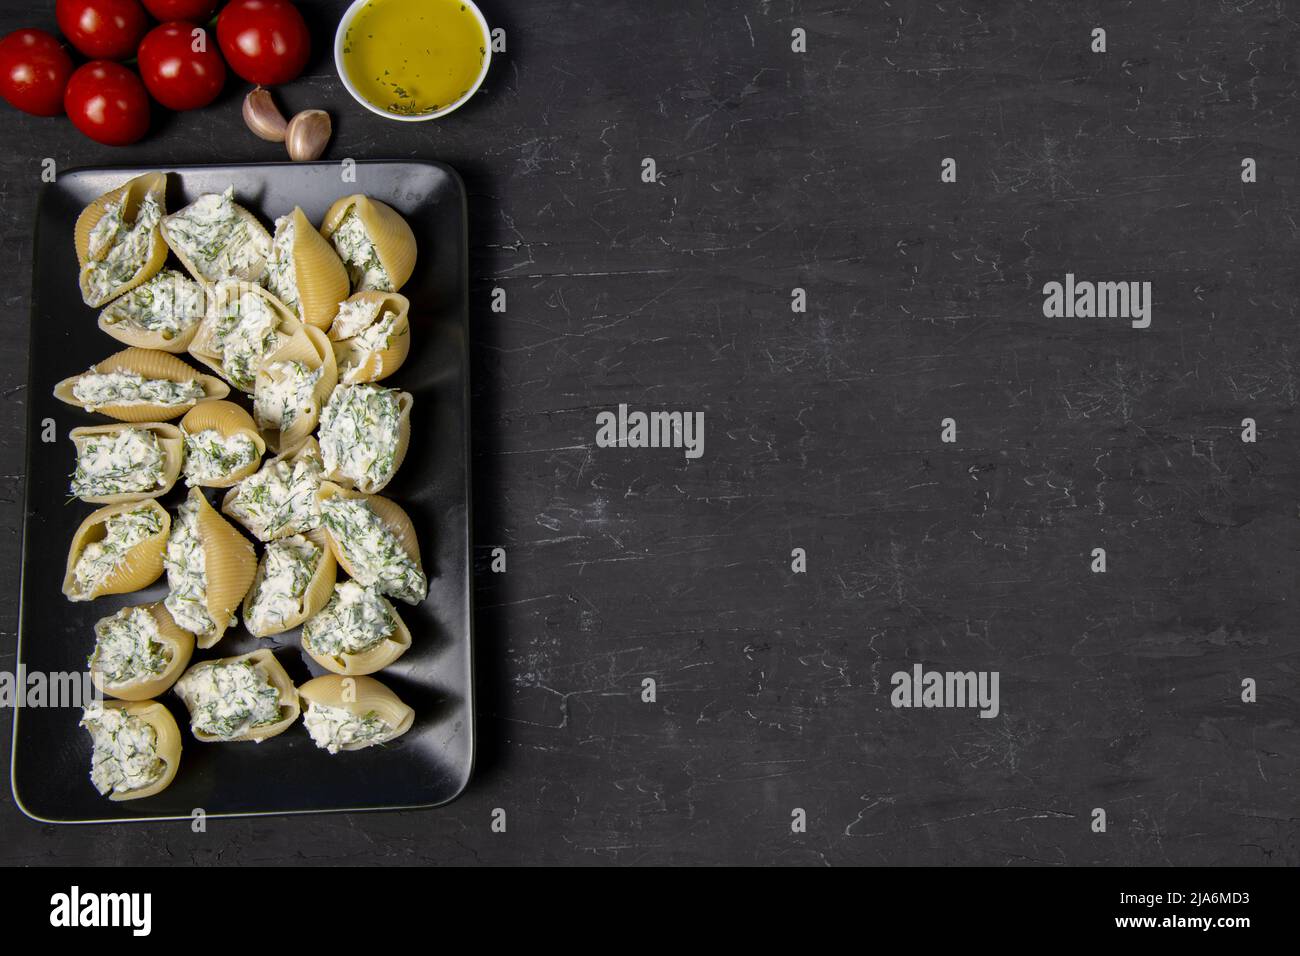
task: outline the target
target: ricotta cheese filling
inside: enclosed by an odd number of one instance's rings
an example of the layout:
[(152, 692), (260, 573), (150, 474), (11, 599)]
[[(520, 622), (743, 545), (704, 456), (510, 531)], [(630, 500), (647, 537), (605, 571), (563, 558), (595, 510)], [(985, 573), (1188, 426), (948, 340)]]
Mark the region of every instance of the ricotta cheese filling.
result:
[(378, 592), (372, 588), (364, 587), (352, 580), (337, 584), (332, 596), (324, 608), (303, 626), (302, 643), (318, 654), (331, 657), (361, 653), (369, 650), (396, 632), (397, 624), (395, 618)]
[(320, 526), (320, 508), (316, 496), (322, 480), (322, 466), (319, 459), (313, 455), (303, 457), (294, 462), (284, 461), (269, 462), (257, 473), (243, 480), (227, 508), (228, 512), (261, 541), (267, 541), (286, 535), (310, 531)]
[(202, 319), (205, 308), (205, 296), (202, 287), (195, 281), (172, 269), (165, 269), (153, 278), (110, 303), (103, 313), (105, 323), (112, 326), (127, 326), (139, 331), (156, 334), (166, 341), (174, 340), (187, 332)]
[(285, 630), (288, 619), (302, 615), (303, 599), (319, 564), (322, 554), (321, 548), (300, 534), (269, 542), (253, 586), (253, 595), (249, 603), (246, 620), (250, 630), (261, 631)]
[(326, 472), (355, 483), (367, 480), (381, 486), (392, 477), (399, 437), (400, 415), (399, 394), (396, 390), (368, 384), (341, 385), (335, 388), (321, 415), (318, 437)]
[(101, 300), (136, 276), (148, 261), (152, 248), (154, 231), (162, 218), (162, 210), (153, 195), (146, 195), (139, 204), (134, 221), (128, 225), (124, 218), (124, 199), (109, 203), (104, 214), (92, 229), (88, 239), (88, 261), (83, 276), (83, 281), (94, 300)]
[(90, 778), (100, 795), (127, 792), (144, 788), (158, 781), (165, 773), (166, 765), (157, 752), (157, 733), (147, 721), (120, 708), (87, 708), (80, 723), (91, 733), (93, 749)]
[(213, 345), (222, 357), (222, 365), (227, 378), (244, 392), (254, 392), (256, 374), (265, 357), (281, 345), (285, 337), (279, 330), (280, 319), (269, 302), (252, 291), (245, 291), (236, 298), (228, 298), (219, 306), (213, 326)]
[(374, 710), (359, 716), (346, 709), (333, 707), (310, 701), (303, 717), (305, 727), (316, 745), (332, 754), (337, 754), (345, 745), (358, 744), (366, 746), (381, 742), (391, 731), (391, 727)]
[(154, 678), (161, 674), (171, 661), (172, 652), (169, 646), (161, 642), (156, 620), (145, 608), (125, 608), (113, 615), (100, 620), (95, 624), (96, 644), (88, 660), (90, 671), (99, 673), (108, 686), (122, 686)]
[(205, 194), (185, 208), (165, 218), (169, 242), (188, 260), (203, 279), (210, 282), (233, 278), (256, 282), (262, 281), (270, 251), (270, 242), (260, 229), (256, 229), (241, 214), (234, 201), (232, 187), (219, 194)]
[(363, 300), (346, 300), (340, 304), (327, 336), (332, 340), (339, 341), (353, 338), (375, 321), (383, 302)]
[(179, 508), (168, 539), (164, 559), (169, 588), (164, 604), (178, 625), (198, 636), (214, 634), (218, 627), (210, 616), (207, 606), (206, 554), (198, 529), (199, 503), (187, 499)]
[(335, 250), (346, 266), (353, 291), (378, 291), (395, 292), (390, 278), (382, 264), (375, 246), (354, 206), (347, 211), (331, 236)]
[(111, 515), (103, 524), (105, 537), (89, 544), (83, 549), (74, 567), (74, 579), (80, 591), (87, 592), (95, 588), (124, 562), (132, 548), (162, 531), (162, 519), (155, 508), (143, 507)]
[(77, 455), (77, 465), (71, 480), (71, 495), (82, 498), (151, 493), (159, 490), (164, 486), (165, 456), (154, 432), (139, 428), (125, 428), (118, 431), (81, 436), (74, 439)]
[(312, 370), (304, 363), (297, 361), (267, 363), (263, 370), (264, 376), (257, 379), (254, 397), (254, 416), (260, 429), (287, 430), (300, 415), (310, 414), (314, 404), (314, 390), (323, 373), (323, 369)]
[(293, 256), (293, 247), (295, 239), (295, 227), (292, 214), (279, 217), (275, 223), (275, 233), (267, 266), (266, 279), (266, 288), (297, 316), (301, 317), (300, 302)]
[(374, 587), (381, 593), (415, 605), (427, 594), (427, 578), (401, 546), (397, 538), (363, 499), (351, 499), (338, 496), (321, 501), (322, 521), (331, 533), (354, 577), (360, 584)]
[(279, 691), (264, 673), (248, 660), (230, 662), (215, 661), (198, 665), (190, 669), (175, 685), (176, 691), (189, 709), (192, 729), (216, 738), (227, 739), (239, 736), (255, 728), (275, 723), (281, 719)]
[(139, 405), (155, 405), (167, 408), (192, 405), (206, 396), (204, 386), (196, 378), (178, 382), (165, 379), (148, 379), (135, 372), (118, 372), (102, 373), (91, 371), (78, 376), (72, 387), (73, 397), (88, 411), (95, 411), (100, 407), (116, 405), (130, 406)]
[(185, 460), (184, 472), (188, 484), (192, 485), (205, 481), (219, 480), (248, 465), (260, 457), (256, 444), (248, 434), (242, 432), (227, 437), (215, 429), (207, 429), (195, 434), (185, 434), (184, 439)]

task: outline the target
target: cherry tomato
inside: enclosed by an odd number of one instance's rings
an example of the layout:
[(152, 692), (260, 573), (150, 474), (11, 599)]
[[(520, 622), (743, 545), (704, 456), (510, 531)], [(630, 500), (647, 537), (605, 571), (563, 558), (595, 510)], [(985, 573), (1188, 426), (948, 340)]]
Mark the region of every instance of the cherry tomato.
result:
[(302, 72), (310, 53), (310, 34), (301, 13), (289, 0), (232, 0), (221, 11), (217, 24), (217, 35), (221, 50), (233, 71), (249, 82), (261, 85), (275, 85), (285, 83), (295, 78)]
[(69, 118), (83, 134), (100, 143), (117, 146), (130, 144), (140, 139), (147, 132), (150, 120), (149, 99), (143, 84), (137, 75), (122, 65), (108, 61), (91, 61), (78, 68), (71, 76), (64, 95), (64, 105)]
[(57, 39), (46, 31), (35, 29), (23, 29), (12, 32), (0, 40), (0, 95), (17, 109), (37, 116), (54, 116), (63, 112), (63, 93), (72, 70), (72, 60)]
[(214, 13), (220, 0), (142, 0), (145, 7), (155, 18), (162, 22), (185, 20), (197, 23), (205, 21)]
[(213, 45), (215, 41), (205, 32), (202, 52), (195, 51), (195, 31), (203, 29), (184, 22), (173, 22), (157, 26), (147, 34), (139, 46), (138, 59), (141, 76), (148, 91), (160, 104), (172, 110), (180, 111), (200, 108), (209, 104), (220, 94), (226, 77), (226, 69), (220, 55)]
[(92, 59), (121, 60), (132, 56), (140, 39), (148, 29), (148, 19), (138, 0), (57, 0), (55, 14), (59, 29), (77, 50)]

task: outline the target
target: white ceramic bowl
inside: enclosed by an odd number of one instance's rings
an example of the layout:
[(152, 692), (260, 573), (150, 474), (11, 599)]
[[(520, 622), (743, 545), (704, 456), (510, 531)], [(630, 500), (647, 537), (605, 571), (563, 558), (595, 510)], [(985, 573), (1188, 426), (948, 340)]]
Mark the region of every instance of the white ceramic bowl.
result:
[(390, 120), (401, 122), (421, 122), (440, 118), (456, 110), (473, 96), (481, 86), (488, 72), (491, 59), (491, 44), (490, 29), (485, 18), (473, 0), (460, 0), (477, 21), (482, 32), (484, 55), (480, 70), (476, 78), (464, 95), (454, 102), (433, 112), (417, 115), (404, 115), (391, 112), (368, 101), (352, 84), (344, 66), (342, 53), (345, 34), (355, 16), (371, 0), (354, 0), (341, 17), (334, 41), (334, 59), (337, 73), (343, 85), (356, 101), (371, 112)]

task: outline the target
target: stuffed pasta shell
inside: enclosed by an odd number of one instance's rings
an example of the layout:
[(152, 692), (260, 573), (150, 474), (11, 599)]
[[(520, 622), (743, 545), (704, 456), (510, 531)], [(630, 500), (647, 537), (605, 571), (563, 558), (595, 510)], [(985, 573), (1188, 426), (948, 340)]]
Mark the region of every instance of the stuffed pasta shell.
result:
[(290, 453), (268, 460), (258, 472), (244, 479), (226, 493), (221, 510), (240, 524), (259, 540), (265, 542), (291, 535), (306, 533), (320, 527), (320, 506), (317, 496), (324, 478), (319, 448), (314, 438), (309, 437), (300, 447)]
[(381, 593), (413, 605), (422, 602), (427, 594), (428, 584), (422, 565), (414, 526), (402, 508), (391, 500), (375, 495), (368, 495), (324, 482), (319, 493), (322, 524), (339, 565), (360, 584), (374, 588)]
[(303, 357), (293, 344), (289, 347), (296, 353), (291, 356), (282, 351), (270, 355), (256, 374), (254, 386), (254, 416), (269, 445), (277, 451), (290, 450), (303, 442), (317, 426), (322, 407), (337, 384), (337, 371), (333, 349), (324, 332), (312, 326), (304, 326), (303, 330), (313, 349), (311, 358)]
[(192, 488), (187, 499), (181, 504), (167, 539), (163, 558), (169, 589), (163, 603), (177, 624), (195, 635), (200, 648), (212, 647), (235, 621), (235, 612), (252, 582), (257, 566), (252, 545), (210, 506), (199, 488)]
[(155, 697), (170, 688), (187, 666), (195, 646), (194, 636), (177, 625), (161, 603), (128, 607), (100, 620), (94, 625), (96, 643), (87, 663), (93, 683), (104, 693), (123, 700), (142, 700)]
[(189, 711), (192, 733), (202, 742), (262, 741), (283, 732), (297, 719), (300, 709), (298, 693), (287, 673), (268, 649), (259, 649), (250, 653), (234, 657), (201, 662), (191, 667), (176, 683), (175, 690)]
[(76, 449), (76, 467), (71, 479), (70, 494), (89, 503), (114, 504), (158, 497), (171, 489), (180, 473), (183, 457), (183, 442), (180, 429), (170, 424), (153, 422), (80, 427), (71, 430), (69, 436)]
[(306, 682), (298, 690), (301, 701), (305, 703), (303, 715), (304, 726), (316, 745), (334, 755), (342, 751), (353, 751), (388, 742), (407, 732), (414, 722), (414, 711), (400, 700), (396, 694), (374, 678), (324, 675)]
[(178, 770), (182, 748), (180, 732), (175, 720), (165, 706), (153, 700), (135, 701), (107, 701), (85, 710), (81, 724), (89, 733), (92, 741), (91, 782), (100, 793), (115, 802), (144, 798), (157, 794), (170, 785)]
[(300, 208), (296, 207), (292, 212), (277, 219), (266, 275), (266, 287), (298, 318), (307, 325), (322, 329), (328, 326), (340, 301), (348, 296), (349, 288), (348, 273), (331, 244), (310, 223)]
[(85, 519), (74, 534), (67, 560), (63, 592), (73, 602), (90, 600), (104, 595), (130, 593), (150, 585), (162, 575), (163, 556), (171, 523), (169, 515), (155, 500), (108, 505), (94, 512)]
[(271, 252), (272, 238), (254, 215), (234, 201), (233, 186), (221, 193), (204, 194), (187, 206), (163, 218), (160, 226), (162, 237), (191, 275), (201, 283), (211, 284), (230, 279), (262, 283)]
[(54, 389), (54, 396), (68, 404), (127, 422), (163, 421), (180, 416), (197, 404), (227, 397), (230, 387), (213, 376), (200, 373), (174, 355), (150, 349), (130, 347), (104, 359), (83, 373), (61, 381)]
[(327, 479), (369, 493), (379, 492), (390, 482), (404, 459), (410, 439), (410, 414), (414, 399), (409, 393), (370, 384), (336, 386), (322, 412), (317, 434)]
[(160, 224), (165, 212), (166, 175), (155, 171), (138, 177), (94, 200), (79, 216), (74, 229), (74, 239), (80, 267), (79, 283), (83, 299), (87, 305), (98, 308), (155, 276), (162, 268), (168, 252), (160, 232)]
[(163, 269), (157, 275), (111, 302), (100, 313), (97, 326), (105, 333), (127, 345), (175, 353), (186, 351), (205, 313), (206, 300), (204, 289), (198, 282), (173, 269)]
[(333, 343), (340, 382), (353, 384), (379, 381), (396, 371), (407, 358), (410, 348), (409, 300), (397, 293), (359, 292), (340, 303), (328, 333)]
[(327, 670), (345, 676), (364, 675), (377, 672), (400, 658), (411, 647), (411, 633), (389, 601), (373, 587), (366, 587), (353, 580), (337, 583), (327, 605), (304, 624), (301, 636), (302, 647), (310, 657)]
[(212, 287), (207, 312), (189, 348), (191, 354), (243, 392), (253, 395), (257, 373), (273, 354), (281, 361), (310, 361), (319, 354), (302, 325), (274, 296), (256, 284), (227, 280)]
[(336, 580), (336, 561), (321, 531), (315, 531), (305, 535), (293, 535), (277, 539), (267, 544), (252, 585), (244, 599), (243, 614), (245, 626), (255, 637), (268, 637), (294, 628), (321, 610), (329, 599)]
[(353, 291), (398, 292), (413, 274), (417, 250), (414, 234), (405, 219), (388, 205), (363, 195), (358, 194), (338, 199), (327, 212), (320, 228), (321, 234), (331, 242), (339, 257), (345, 264)]
[(188, 485), (221, 488), (229, 487), (256, 471), (266, 450), (266, 444), (249, 413), (241, 407), (225, 400), (199, 405), (184, 416), (180, 423), (184, 444), (184, 474)]

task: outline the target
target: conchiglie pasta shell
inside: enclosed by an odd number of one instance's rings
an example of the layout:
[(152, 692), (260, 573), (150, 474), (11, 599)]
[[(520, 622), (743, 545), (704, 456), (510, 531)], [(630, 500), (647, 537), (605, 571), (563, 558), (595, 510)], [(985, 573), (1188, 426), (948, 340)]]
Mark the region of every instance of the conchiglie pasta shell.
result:
[(161, 488), (151, 492), (81, 497), (82, 502), (103, 504), (115, 504), (157, 498), (170, 490), (179, 476), (183, 462), (183, 439), (180, 429), (171, 424), (158, 422), (144, 422), (135, 424), (117, 424), (74, 428), (69, 433), (69, 437), (75, 444), (77, 439), (102, 434), (116, 434), (131, 428), (146, 430), (154, 434), (164, 458), (163, 476), (164, 483)]
[(393, 663), (409, 650), (412, 640), (409, 629), (391, 602), (380, 594), (380, 599), (385, 605), (396, 623), (393, 633), (368, 650), (353, 654), (328, 655), (315, 650), (304, 637), (301, 642), (304, 651), (315, 661), (326, 669), (336, 674), (346, 676), (368, 675), (379, 671)]
[[(319, 446), (315, 438), (308, 436), (298, 447), (267, 460), (263, 463), (263, 467), (268, 467), (273, 464), (283, 461), (294, 465), (300, 460), (307, 457), (313, 457), (319, 461), (321, 457)], [(232, 512), (232, 506), (237, 502), (242, 485), (238, 484), (229, 489), (223, 497), (221, 508), (222, 512), (233, 520), (240, 521)], [(283, 537), (296, 532), (292, 531), (287, 531), (277, 537)], [(252, 533), (252, 528), (246, 528)]]
[(291, 450), (302, 444), (316, 428), (322, 407), (337, 384), (337, 367), (333, 349), (325, 333), (315, 326), (305, 325), (301, 328), (305, 338), (310, 344), (312, 353), (310, 358), (301, 357), (300, 340), (295, 337), (284, 347), (271, 354), (257, 375), (254, 392), (273, 383), (274, 377), (268, 370), (269, 366), (280, 362), (299, 361), (311, 369), (324, 369), (312, 392), (312, 404), (308, 410), (297, 415), (289, 428), (283, 431), (269, 426), (261, 431), (268, 444), (275, 451)]
[[(74, 533), (67, 560), (63, 592), (72, 602), (90, 600), (104, 595), (129, 593), (151, 585), (162, 575), (164, 554), (171, 523), (170, 515), (155, 501), (148, 500), (106, 506), (95, 511), (85, 519)], [(161, 529), (158, 534), (142, 540), (129, 550), (117, 566), (90, 591), (79, 591), (74, 572), (79, 558), (87, 546), (105, 538), (105, 522), (114, 515), (131, 512), (143, 508), (156, 511), (161, 519)]]
[[(404, 553), (410, 558), (417, 569), (423, 573), (418, 541), (414, 526), (406, 512), (396, 502), (378, 495), (364, 493), (324, 481), (317, 497), (323, 502), (332, 497), (366, 500), (373, 512), (394, 536)], [(322, 525), (338, 563), (350, 576), (357, 577), (354, 570), (346, 559), (336, 539), (327, 526)]]
[(315, 571), (302, 597), (300, 604), (300, 613), (289, 617), (284, 624), (273, 629), (256, 629), (250, 619), (250, 611), (253, 599), (265, 572), (265, 553), (257, 569), (256, 577), (243, 602), (243, 617), (245, 625), (251, 634), (257, 637), (266, 637), (286, 632), (298, 626), (321, 610), (329, 600), (335, 586), (337, 574), (337, 562), (323, 531), (317, 530), (302, 535), (321, 550)]
[(300, 698), (310, 703), (346, 710), (360, 718), (373, 711), (392, 729), (389, 733), (377, 740), (341, 745), (340, 750), (351, 751), (388, 742), (407, 732), (414, 723), (414, 711), (386, 686), (375, 678), (364, 676), (346, 677), (335, 675), (323, 675), (305, 682), (298, 690)]
[(380, 303), (376, 315), (377, 322), (386, 311), (397, 313), (389, 347), (378, 351), (366, 351), (357, 346), (355, 337), (334, 341), (334, 350), (341, 380), (346, 384), (355, 384), (377, 382), (392, 374), (404, 363), (410, 351), (411, 341), (409, 314), (409, 299), (396, 293), (358, 292), (347, 301), (360, 300), (376, 301)]
[[(173, 339), (168, 340), (160, 333), (137, 327), (125, 321), (117, 322), (109, 321), (115, 310), (131, 293), (127, 293), (111, 301), (99, 314), (97, 325), (101, 331), (126, 345), (178, 354), (186, 352), (196, 333), (200, 324), (201, 316), (197, 316), (187, 329)], [(179, 281), (194, 283), (193, 278), (178, 273)]]
[(224, 365), (224, 356), (216, 343), (215, 328), (220, 311), (232, 297), (241, 298), (246, 291), (265, 301), (278, 318), (277, 328), (287, 340), (262, 359), (263, 364), (270, 360), (270, 355), (283, 356), (280, 360), (297, 360), (306, 362), (318, 354), (315, 346), (304, 330), (304, 326), (280, 300), (255, 283), (236, 281), (225, 281), (210, 287), (208, 310), (189, 346), (190, 354), (219, 374), (226, 381), (234, 383)]
[(325, 238), (330, 238), (350, 209), (355, 206), (359, 217), (376, 250), (380, 261), (392, 284), (392, 289), (382, 291), (399, 291), (413, 274), (417, 253), (417, 246), (414, 234), (406, 220), (395, 210), (386, 204), (361, 194), (355, 194), (336, 201), (326, 213), (320, 231)]
[[(180, 382), (196, 380), (204, 387), (205, 396), (196, 403), (173, 406), (149, 405), (109, 405), (96, 407), (96, 412), (121, 421), (134, 422), (164, 421), (182, 415), (195, 404), (224, 398), (230, 393), (227, 384), (212, 376), (200, 373), (174, 355), (150, 349), (130, 347), (113, 354), (90, 368), (87, 373), (110, 374), (116, 372), (134, 372), (147, 379)], [(85, 408), (73, 395), (73, 388), (80, 375), (63, 380), (56, 386), (53, 393), (56, 398), (75, 407)]]
[(139, 701), (154, 697), (164, 692), (172, 686), (186, 668), (195, 647), (195, 636), (177, 625), (162, 602), (142, 606), (154, 619), (158, 629), (160, 642), (171, 649), (172, 657), (166, 668), (156, 677), (149, 680), (115, 685), (107, 682), (101, 672), (92, 667), (90, 671), (92, 681), (103, 693), (122, 700)]
[(311, 225), (301, 208), (296, 207), (291, 214), (294, 227), (294, 239), (292, 253), (294, 274), (298, 293), (301, 319), (305, 324), (324, 330), (331, 323), (339, 302), (346, 298), (349, 292), (349, 280), (346, 268), (329, 241)]
[[(265, 271), (266, 259), (261, 260), (261, 265), (253, 274), (214, 278), (210, 280), (205, 277), (169, 233), (168, 221), (172, 216), (164, 216), (160, 225), (160, 230), (163, 240), (194, 279), (206, 287), (210, 287), (216, 283), (228, 278), (245, 281), (255, 281), (261, 277)], [(269, 251), (272, 238), (258, 218), (242, 206), (235, 202), (234, 208), (238, 216), (249, 224), (251, 232), (263, 238), (265, 247)], [(188, 206), (172, 215), (181, 215)]]
[(196, 435), (207, 430), (215, 430), (226, 439), (242, 433), (251, 439), (257, 451), (256, 457), (246, 465), (219, 478), (194, 483), (203, 487), (227, 488), (257, 471), (266, 450), (266, 442), (257, 429), (253, 418), (244, 408), (229, 401), (216, 401), (199, 404), (182, 418), (180, 424), (181, 430), (187, 435)]
[(199, 667), (206, 663), (231, 663), (243, 660), (250, 660), (258, 671), (264, 674), (280, 692), (280, 705), (281, 719), (275, 723), (252, 729), (242, 735), (231, 738), (219, 738), (192, 728), (195, 737), (202, 742), (227, 742), (250, 741), (259, 742), (282, 733), (296, 720), (300, 712), (299, 694), (291, 679), (269, 649), (261, 648), (250, 653), (208, 662), (201, 662), (194, 667)]
[(166, 175), (160, 172), (151, 172), (134, 178), (117, 188), (96, 198), (79, 215), (74, 227), (74, 240), (80, 268), (80, 283), (83, 299), (90, 307), (98, 308), (145, 282), (161, 271), (167, 256), (167, 246), (157, 226), (151, 238), (149, 253), (143, 266), (126, 282), (115, 287), (104, 297), (88, 297), (85, 282), (85, 275), (90, 262), (90, 237), (96, 224), (102, 219), (109, 204), (125, 197), (123, 221), (133, 223), (140, 204), (147, 195), (153, 194), (164, 216), (166, 212), (165, 205)]
[[(369, 495), (376, 494), (389, 484), (401, 466), (409, 446), (411, 428), (410, 417), (414, 397), (408, 392), (399, 392), (397, 397), (398, 401), (398, 430), (396, 446), (394, 452), (392, 470), (380, 481), (373, 481), (366, 479), (355, 482), (355, 489)], [(346, 487), (353, 484), (350, 478), (334, 471), (325, 476), (332, 481)]]
[(102, 702), (103, 709), (120, 709), (147, 722), (155, 731), (155, 751), (164, 764), (164, 773), (157, 781), (147, 787), (108, 795), (108, 799), (119, 802), (149, 797), (167, 788), (175, 778), (179, 766), (182, 749), (182, 740), (180, 730), (169, 710), (163, 705), (154, 700), (140, 700), (134, 701), (116, 700)]
[(239, 606), (252, 582), (257, 569), (257, 562), (253, 546), (241, 533), (214, 510), (198, 488), (191, 488), (188, 500), (199, 502), (197, 521), (198, 534), (204, 550), (207, 604), (207, 610), (216, 627), (213, 634), (198, 636), (198, 647), (206, 649), (215, 645), (230, 625), (232, 614)]

